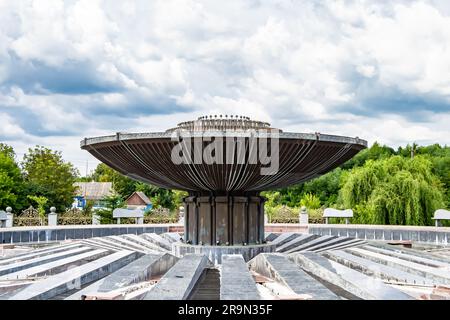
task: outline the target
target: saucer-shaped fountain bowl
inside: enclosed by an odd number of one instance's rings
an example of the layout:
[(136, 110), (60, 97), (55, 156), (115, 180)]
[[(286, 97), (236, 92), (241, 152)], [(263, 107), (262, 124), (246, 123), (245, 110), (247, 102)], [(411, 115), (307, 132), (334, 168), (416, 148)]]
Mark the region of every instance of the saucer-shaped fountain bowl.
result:
[(163, 132), (133, 133), (117, 133), (110, 136), (86, 138), (81, 142), (81, 147), (112, 168), (133, 179), (165, 188), (188, 191), (189, 196), (184, 199), (185, 213), (185, 229), (183, 241), (174, 249), (179, 256), (189, 252), (206, 252), (220, 258), (221, 253), (242, 253), (247, 260), (261, 252), (272, 252), (275, 248), (264, 241), (264, 198), (259, 195), (261, 191), (281, 188), (307, 181), (324, 174), (344, 163), (367, 146), (367, 142), (358, 138), (312, 133), (284, 132), (263, 121), (255, 121), (243, 116), (216, 116), (202, 116), (196, 120), (181, 123), (176, 127)]

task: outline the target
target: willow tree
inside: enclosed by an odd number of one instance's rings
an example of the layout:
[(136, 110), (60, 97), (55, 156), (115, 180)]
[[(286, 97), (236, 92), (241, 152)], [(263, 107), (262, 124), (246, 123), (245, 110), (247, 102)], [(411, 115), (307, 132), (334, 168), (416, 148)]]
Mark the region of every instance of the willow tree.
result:
[(425, 157), (417, 156), (411, 159), (398, 156), (377, 160), (368, 160), (364, 166), (355, 168), (343, 176), (343, 185), (340, 196), (343, 206), (354, 209), (355, 215), (355, 223), (405, 225), (431, 225), (434, 211), (445, 206), (444, 195), (441, 181), (432, 171), (432, 162)]

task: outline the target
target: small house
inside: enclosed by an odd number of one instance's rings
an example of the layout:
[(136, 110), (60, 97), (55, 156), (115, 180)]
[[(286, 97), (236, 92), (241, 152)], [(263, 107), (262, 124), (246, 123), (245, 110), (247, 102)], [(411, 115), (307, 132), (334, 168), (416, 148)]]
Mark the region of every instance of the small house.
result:
[(88, 201), (93, 201), (93, 209), (100, 209), (105, 207), (103, 199), (106, 197), (114, 195), (114, 191), (112, 186), (112, 182), (78, 182), (73, 185), (76, 186), (74, 201), (71, 207), (81, 209), (85, 208)]
[(149, 210), (152, 208), (152, 204), (149, 198), (142, 192), (137, 191), (139, 192), (135, 192), (128, 197), (125, 202), (126, 202), (127, 208), (132, 210), (139, 209), (145, 211)]

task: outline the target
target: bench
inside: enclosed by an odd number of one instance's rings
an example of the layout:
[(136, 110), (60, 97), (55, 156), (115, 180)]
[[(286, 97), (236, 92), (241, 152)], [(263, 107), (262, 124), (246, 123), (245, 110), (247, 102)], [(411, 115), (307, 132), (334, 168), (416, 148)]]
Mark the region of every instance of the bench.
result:
[(7, 217), (7, 213), (6, 212), (2, 210), (1, 212), (0, 210), (0, 228), (6, 228)]
[(134, 210), (119, 208), (113, 210), (113, 219), (117, 219), (117, 223), (120, 224), (120, 219), (123, 218), (135, 218), (136, 225), (137, 224), (143, 224), (144, 216), (144, 211), (139, 209)]
[(353, 216), (353, 212), (351, 209), (341, 210), (336, 209), (332, 208), (326, 208), (324, 211), (323, 217), (325, 218), (326, 224), (328, 224), (328, 219), (331, 218), (345, 218), (346, 224), (350, 223), (349, 222), (349, 218), (352, 218)]
[(432, 219), (435, 220), (435, 225), (436, 227), (440, 226), (440, 220), (450, 220), (450, 211), (443, 209), (439, 209), (435, 211), (434, 216)]

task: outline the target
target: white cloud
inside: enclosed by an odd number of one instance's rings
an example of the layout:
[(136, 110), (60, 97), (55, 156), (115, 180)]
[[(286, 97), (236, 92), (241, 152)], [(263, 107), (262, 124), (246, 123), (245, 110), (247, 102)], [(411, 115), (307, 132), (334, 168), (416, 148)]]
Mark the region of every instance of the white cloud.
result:
[(267, 121), (288, 131), (320, 131), (324, 133), (350, 135), (396, 145), (417, 141), (424, 143), (450, 143), (450, 22), (450, 6), (444, 0), (390, 1), (327, 1), (299, 2), (284, 0), (269, 2), (231, 0), (219, 3), (208, 1), (162, 1), (42, 0), (0, 1), (0, 113), (2, 121), (8, 125), (0, 130), (0, 138), (8, 141), (22, 150), (26, 145), (38, 143), (61, 149), (69, 157), (80, 160), (90, 156), (79, 149), (78, 140), (86, 136), (124, 131), (153, 131), (173, 127), (177, 122), (207, 114), (242, 114)]

